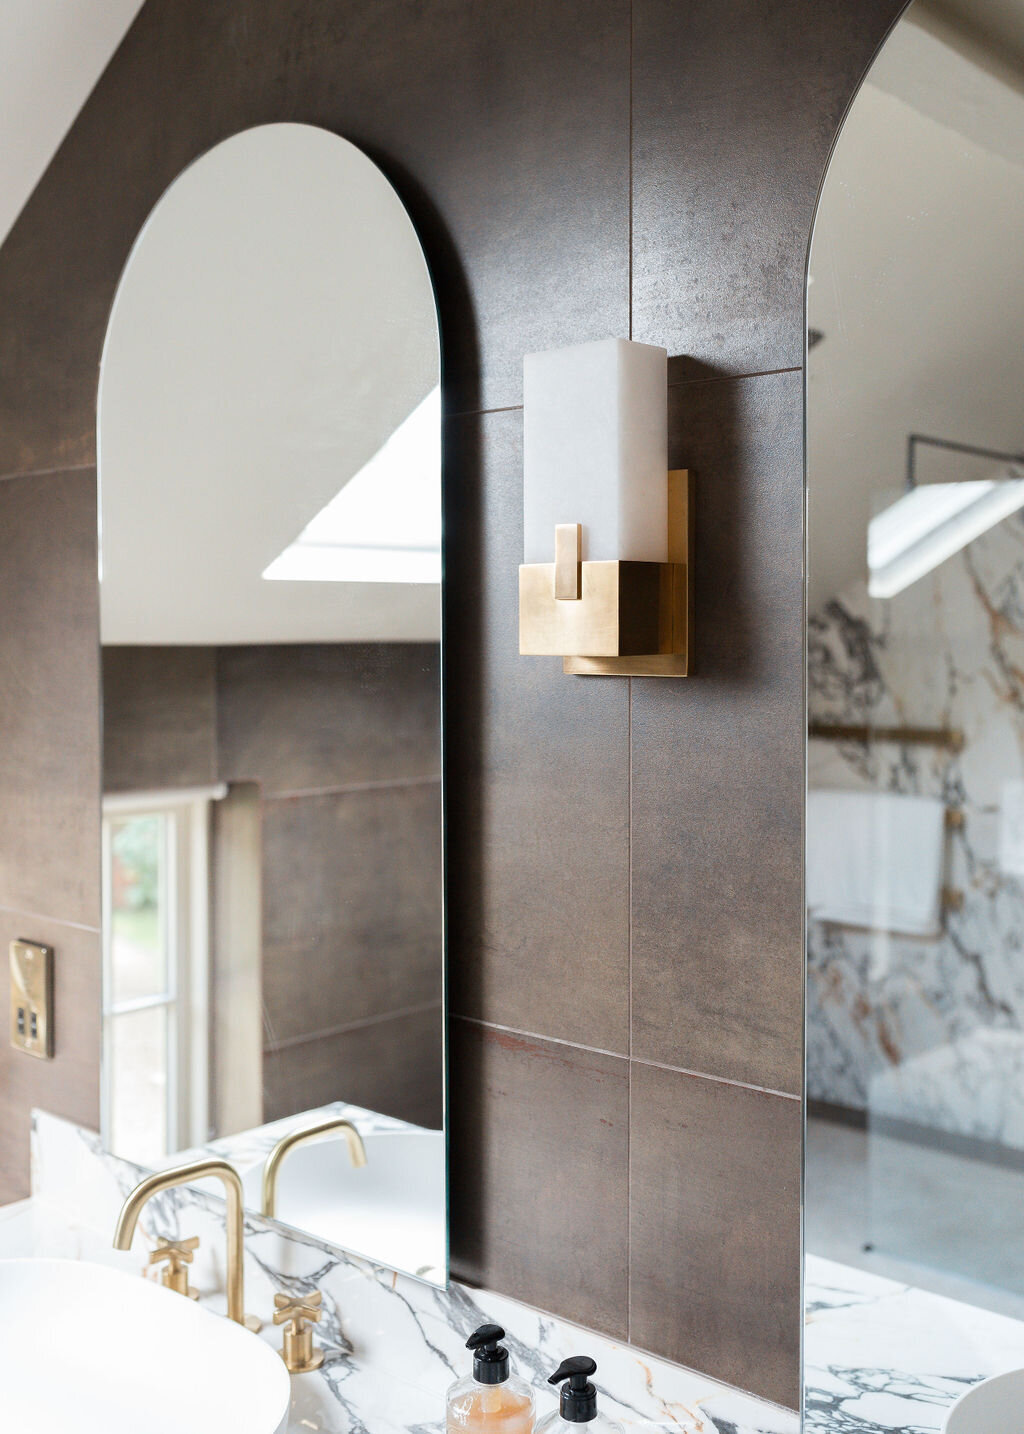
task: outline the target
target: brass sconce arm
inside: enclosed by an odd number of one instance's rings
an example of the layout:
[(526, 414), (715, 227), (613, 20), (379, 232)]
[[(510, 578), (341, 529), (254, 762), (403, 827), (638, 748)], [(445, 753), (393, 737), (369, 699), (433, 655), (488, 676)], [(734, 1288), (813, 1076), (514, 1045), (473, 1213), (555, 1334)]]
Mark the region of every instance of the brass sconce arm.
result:
[(270, 1219), (276, 1216), (276, 1191), (278, 1174), (282, 1163), (291, 1150), (324, 1135), (338, 1133), (345, 1136), (352, 1165), (357, 1168), (367, 1166), (366, 1150), (362, 1138), (351, 1122), (341, 1117), (329, 1117), (310, 1126), (291, 1132), (278, 1141), (268, 1157), (264, 1167), (262, 1183), (262, 1214)]
[(204, 1178), (217, 1178), (224, 1184), (226, 1196), (227, 1284), (228, 1318), (244, 1326), (243, 1267), (244, 1247), (243, 1194), (241, 1180), (235, 1168), (222, 1159), (208, 1158), (155, 1173), (138, 1184), (126, 1198), (118, 1218), (113, 1241), (114, 1249), (129, 1251), (142, 1209), (150, 1199), (171, 1189), (190, 1184)]

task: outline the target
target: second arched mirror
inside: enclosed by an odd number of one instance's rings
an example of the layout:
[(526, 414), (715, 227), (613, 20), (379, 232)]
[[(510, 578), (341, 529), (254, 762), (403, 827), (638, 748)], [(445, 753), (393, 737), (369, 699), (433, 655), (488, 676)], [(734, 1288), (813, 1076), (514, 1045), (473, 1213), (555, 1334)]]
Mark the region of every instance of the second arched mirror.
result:
[[(1024, 1304), (1024, 402), (1024, 265), (1024, 9), (990, 0), (958, 0), (949, 6), (911, 5), (870, 71), (841, 133), (823, 191), (810, 258), (807, 418), (808, 470), (807, 1127), (807, 1428), (943, 1430), (965, 1390), (1024, 1365)], [(1008, 1434), (965, 1400), (950, 1431)], [(1016, 1419), (1024, 1405), (1024, 1373), (1014, 1373)]]

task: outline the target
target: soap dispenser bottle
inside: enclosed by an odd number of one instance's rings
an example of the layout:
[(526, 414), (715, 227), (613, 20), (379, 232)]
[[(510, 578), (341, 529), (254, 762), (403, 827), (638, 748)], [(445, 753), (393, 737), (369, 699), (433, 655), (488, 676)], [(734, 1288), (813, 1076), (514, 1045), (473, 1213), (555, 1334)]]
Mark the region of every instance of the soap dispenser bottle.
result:
[(510, 1372), (509, 1352), (500, 1343), (506, 1333), (499, 1325), (487, 1324), (477, 1329), (466, 1342), (466, 1347), (474, 1351), (473, 1372), (451, 1386), (447, 1394), (447, 1434), (532, 1434), (534, 1422), (534, 1396), (530, 1385)]
[(598, 1366), (592, 1358), (585, 1356), (567, 1358), (549, 1378), (550, 1384), (563, 1384), (560, 1394), (560, 1408), (543, 1419), (538, 1423), (536, 1434), (583, 1434), (579, 1426), (586, 1426), (586, 1434), (622, 1434), (622, 1427), (598, 1411), (596, 1388), (589, 1380), (596, 1372)]

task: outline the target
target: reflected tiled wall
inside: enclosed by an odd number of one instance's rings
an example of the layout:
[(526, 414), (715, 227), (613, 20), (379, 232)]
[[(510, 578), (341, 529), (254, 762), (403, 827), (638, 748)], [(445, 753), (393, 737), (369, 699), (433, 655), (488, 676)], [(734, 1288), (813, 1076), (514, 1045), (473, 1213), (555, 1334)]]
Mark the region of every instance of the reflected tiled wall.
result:
[(227, 781), (259, 784), (261, 870), (249, 879), (254, 900), (262, 887), (263, 1119), (272, 1120), (341, 1098), (426, 1126), (441, 1125), (441, 865), (439, 655), (436, 643), (103, 648), (104, 784), (106, 791), (158, 789)]
[[(325, 125), (363, 147), (391, 177), (418, 226), (438, 289), (446, 369), (448, 780), (452, 1068), (453, 1256), (455, 1270), (793, 1405), (798, 1400), (801, 999), (803, 273), (817, 187), (842, 112), (902, 0), (489, 0), (149, 0), (0, 254), (0, 473), (92, 462), (96, 368), (108, 304), (132, 240), (163, 189), (200, 151), (243, 126), (283, 118)], [(523, 352), (612, 334), (664, 344), (672, 356), (670, 462), (697, 470), (697, 676), (686, 682), (565, 679), (557, 662), (516, 656), (515, 569), (521, 554), (521, 368)], [(94, 720), (87, 702), (61, 722)], [(576, 1151), (570, 1176), (558, 1161), (568, 1144)]]

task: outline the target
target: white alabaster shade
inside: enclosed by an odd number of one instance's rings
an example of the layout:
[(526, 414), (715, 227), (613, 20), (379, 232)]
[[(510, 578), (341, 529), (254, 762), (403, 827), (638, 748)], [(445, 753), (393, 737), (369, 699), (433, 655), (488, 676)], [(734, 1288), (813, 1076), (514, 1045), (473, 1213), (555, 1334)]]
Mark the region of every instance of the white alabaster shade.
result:
[(546, 563), (554, 561), (554, 530), (558, 523), (582, 524), (582, 557), (584, 561), (619, 560), (663, 562), (667, 560), (667, 352), (664, 348), (613, 338), (524, 356), (524, 563)]

